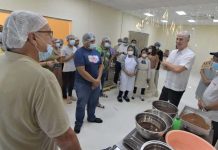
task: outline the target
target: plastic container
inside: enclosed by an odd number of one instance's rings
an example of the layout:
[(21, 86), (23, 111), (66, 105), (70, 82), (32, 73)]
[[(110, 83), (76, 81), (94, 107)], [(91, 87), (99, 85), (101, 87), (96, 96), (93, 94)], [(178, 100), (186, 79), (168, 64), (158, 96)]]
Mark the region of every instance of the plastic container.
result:
[(215, 150), (215, 148), (209, 143), (200, 137), (193, 134), (192, 133), (180, 130), (175, 130), (168, 132), (165, 138), (166, 139), (166, 143), (171, 146), (174, 150)]
[(182, 121), (179, 117), (175, 117), (173, 120), (172, 130), (173, 129), (174, 130), (178, 130), (182, 129)]

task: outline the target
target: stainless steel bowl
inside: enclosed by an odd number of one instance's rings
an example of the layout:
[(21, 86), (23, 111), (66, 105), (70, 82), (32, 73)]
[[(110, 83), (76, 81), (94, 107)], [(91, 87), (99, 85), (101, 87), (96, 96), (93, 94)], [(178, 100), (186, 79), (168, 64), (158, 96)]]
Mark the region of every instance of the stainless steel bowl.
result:
[(157, 109), (158, 110), (166, 113), (172, 117), (173, 119), (178, 113), (178, 108), (174, 105), (168, 102), (160, 100), (156, 101), (155, 100), (152, 104), (153, 109)]
[(173, 150), (170, 146), (165, 143), (160, 141), (153, 140), (151, 141), (146, 142), (142, 145), (141, 150)]
[(165, 133), (167, 128), (166, 124), (164, 120), (158, 116), (151, 113), (145, 112), (143, 113), (137, 114), (135, 118), (136, 120), (136, 128), (137, 130), (140, 134), (143, 137), (150, 140), (156, 139), (160, 139), (164, 134)]
[(158, 117), (162, 118), (165, 122), (167, 127), (166, 132), (170, 130), (172, 128), (173, 122), (172, 118), (166, 113), (155, 109), (150, 109), (145, 111), (145, 112), (151, 113), (158, 116)]

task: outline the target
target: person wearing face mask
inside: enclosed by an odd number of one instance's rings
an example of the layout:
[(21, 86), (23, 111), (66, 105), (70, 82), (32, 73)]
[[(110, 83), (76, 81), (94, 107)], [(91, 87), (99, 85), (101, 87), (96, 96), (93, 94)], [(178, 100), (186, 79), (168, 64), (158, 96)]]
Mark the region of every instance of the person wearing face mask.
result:
[(8, 149), (25, 150), (52, 150), (60, 148), (62, 150), (72, 149), (73, 150), (79, 150), (81, 149), (76, 135), (70, 126), (70, 122), (64, 108), (64, 104), (62, 99), (61, 90), (57, 80), (53, 73), (47, 69), (43, 68), (39, 63), (39, 52), (46, 52), (48, 44), (51, 44), (52, 36), (52, 32), (46, 19), (42, 15), (27, 11), (14, 11), (8, 17), (4, 25), (2, 42), (4, 46), (5, 54), (0, 56), (0, 66), (1, 70), (0, 75), (0, 112), (1, 116), (0, 127), (0, 149), (10, 150)]
[(134, 38), (132, 41), (131, 39), (131, 44), (134, 48), (134, 56), (138, 57), (139, 51), (139, 50), (136, 45), (137, 43), (137, 42)]
[(101, 119), (96, 117), (95, 115), (95, 111), (98, 101), (100, 94), (100, 86), (103, 69), (103, 66), (100, 54), (96, 49), (95, 39), (95, 35), (92, 33), (86, 33), (83, 37), (83, 47), (82, 47), (76, 51), (74, 59), (76, 70), (75, 89), (78, 98), (76, 108), (76, 119), (75, 123), (74, 130), (76, 133), (80, 133), (81, 128), (83, 124), (83, 120), (85, 115), (86, 106), (87, 104), (87, 121), (93, 123), (101, 123), (104, 121)]
[(122, 39), (120, 37), (117, 42), (117, 45), (114, 46), (114, 50), (117, 51), (117, 50), (122, 43)]
[(148, 57), (151, 63), (151, 76), (149, 84), (149, 89), (148, 87), (147, 94), (150, 96), (156, 96), (157, 90), (157, 88), (155, 84), (155, 72), (159, 62), (159, 58), (157, 54), (156, 47), (152, 45), (148, 48), (149, 53)]
[(72, 91), (74, 87), (75, 74), (76, 70), (74, 62), (74, 55), (77, 50), (75, 46), (74, 47), (75, 41), (75, 36), (70, 34), (70, 35), (67, 36), (66, 39), (68, 43), (68, 45), (64, 47), (61, 51), (61, 55), (62, 57), (61, 59), (64, 64), (63, 69), (63, 84), (62, 88), (63, 98), (66, 99), (67, 99), (67, 103), (70, 104), (72, 103), (72, 100), (77, 100), (75, 99), (77, 98), (72, 95)]
[(159, 73), (160, 65), (163, 60), (163, 52), (160, 48), (161, 44), (159, 42), (155, 42), (154, 45), (156, 48), (157, 54), (159, 58), (159, 61), (155, 72), (155, 76), (154, 81), (155, 85), (157, 88), (157, 90), (155, 94), (156, 98), (158, 95), (158, 87)]
[(142, 57), (138, 58), (138, 65), (136, 78), (135, 85), (133, 92), (132, 100), (133, 99), (135, 99), (135, 94), (137, 93), (137, 89), (140, 88), (141, 90), (141, 94), (140, 98), (143, 102), (144, 100), (145, 90), (148, 86), (148, 85), (151, 75), (150, 61), (147, 56), (147, 49), (142, 49), (141, 52), (141, 56)]
[(119, 46), (116, 52), (115, 56), (117, 59), (115, 63), (115, 71), (114, 78), (114, 82), (116, 85), (118, 81), (120, 76), (121, 67), (122, 57), (127, 54), (127, 49), (129, 45), (128, 42), (128, 38), (126, 37), (123, 38), (123, 43)]
[[(199, 99), (198, 104), (199, 108), (202, 110), (206, 111), (206, 115), (212, 120), (212, 124), (214, 132), (213, 138), (212, 145), (215, 145), (218, 139), (218, 62), (217, 60), (213, 62), (211, 67), (216, 73), (215, 77), (212, 80), (209, 85), (206, 89), (201, 99)], [(214, 52), (216, 53), (211, 53), (209, 54), (213, 55), (218, 58), (218, 52)]]
[(204, 62), (201, 67), (200, 72), (201, 78), (198, 85), (195, 93), (196, 97), (196, 99), (201, 99), (205, 90), (211, 82), (214, 77), (215, 77), (216, 73), (212, 67), (213, 62), (218, 62), (218, 56), (215, 56), (217, 55), (213, 53), (209, 53), (214, 56), (213, 57), (211, 60), (207, 61)]
[[(120, 80), (120, 88), (119, 93), (117, 99), (120, 102), (124, 101), (122, 99), (122, 98), (127, 102), (131, 101), (130, 100), (128, 96), (128, 93), (132, 91), (133, 91), (135, 81), (135, 77), (137, 70), (137, 63), (138, 65), (137, 58), (133, 55), (134, 51), (134, 47), (130, 45), (127, 49), (127, 55), (125, 56), (123, 56), (121, 66), (122, 68)], [(123, 95), (124, 92), (124, 97)]]
[(104, 97), (108, 97), (107, 95), (103, 93), (103, 89), (104, 83), (105, 82), (108, 75), (109, 69), (110, 69), (110, 65), (112, 60), (112, 52), (110, 51), (111, 47), (111, 42), (110, 38), (106, 37), (105, 37), (103, 38), (102, 39), (101, 45), (97, 48), (97, 49), (100, 54), (102, 58), (102, 63), (103, 61), (104, 68), (101, 80), (101, 84), (102, 88), (101, 91), (100, 96)]
[(75, 42), (74, 46), (78, 49), (81, 47), (79, 47), (80, 41), (78, 37), (77, 37), (75, 37)]

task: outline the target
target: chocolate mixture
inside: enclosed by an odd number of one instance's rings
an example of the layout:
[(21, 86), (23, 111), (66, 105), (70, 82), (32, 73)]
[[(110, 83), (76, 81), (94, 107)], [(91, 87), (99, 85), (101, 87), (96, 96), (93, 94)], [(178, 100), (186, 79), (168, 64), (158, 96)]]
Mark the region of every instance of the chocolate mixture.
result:
[(211, 127), (205, 122), (204, 118), (201, 117), (201, 116), (194, 113), (190, 113), (188, 114), (182, 115), (182, 117), (181, 118), (186, 121), (197, 126), (202, 128), (206, 130), (207, 130)]
[(150, 131), (156, 132), (160, 132), (162, 130), (155, 125), (149, 122), (140, 122), (139, 125), (143, 128)]

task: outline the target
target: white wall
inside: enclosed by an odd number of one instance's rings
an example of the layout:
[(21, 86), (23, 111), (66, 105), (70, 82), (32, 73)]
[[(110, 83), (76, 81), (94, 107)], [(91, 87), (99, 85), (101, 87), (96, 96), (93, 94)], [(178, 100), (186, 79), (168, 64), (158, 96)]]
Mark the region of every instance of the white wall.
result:
[[(47, 1), (41, 0), (36, 1), (30, 0), (0, 0), (0, 9), (13, 10), (11, 11), (18, 10), (28, 10), (37, 12), (43, 15), (53, 17), (67, 19), (72, 20), (73, 24), (73, 33), (81, 38), (84, 33), (90, 31), (95, 33), (98, 41), (104, 36), (110, 36), (114, 44), (116, 44), (117, 38), (121, 37), (128, 36), (128, 31), (137, 31), (135, 26), (139, 19), (133, 16), (123, 13), (118, 10), (108, 7), (86, 0), (45, 0)], [(146, 30), (146, 33), (152, 34), (153, 31), (149, 29), (150, 30)]]
[[(190, 32), (191, 34), (191, 38), (189, 43), (189, 47), (196, 53), (196, 58), (194, 66), (192, 70), (193, 73), (195, 73), (199, 74), (200, 67), (203, 62), (204, 61), (210, 58), (209, 52), (214, 51), (218, 51), (217, 42), (218, 44), (218, 26), (206, 26), (200, 25), (202, 26), (183, 26), (183, 30), (186, 30)], [(161, 28), (156, 28), (158, 34), (155, 36), (155, 40), (160, 41), (162, 44), (162, 49), (168, 49), (170, 50), (175, 49), (175, 43), (176, 35), (171, 33), (168, 35), (167, 35), (165, 30), (163, 30), (163, 28), (159, 27)]]

